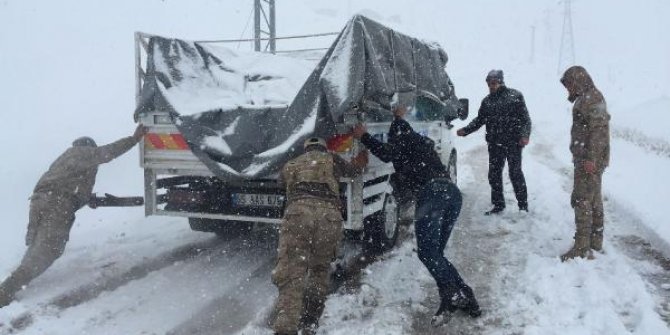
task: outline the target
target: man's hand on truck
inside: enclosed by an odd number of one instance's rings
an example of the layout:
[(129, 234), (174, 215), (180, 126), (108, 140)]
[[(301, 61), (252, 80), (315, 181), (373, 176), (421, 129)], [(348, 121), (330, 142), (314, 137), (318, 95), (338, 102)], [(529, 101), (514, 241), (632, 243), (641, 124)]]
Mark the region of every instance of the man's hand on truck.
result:
[(364, 168), (367, 166), (368, 162), (368, 151), (366, 150), (362, 150), (362, 151), (358, 153), (355, 157), (352, 158), (351, 163), (353, 165), (358, 168)]
[(352, 134), (354, 138), (359, 139), (367, 132), (366, 126), (360, 123), (353, 127)]
[(148, 130), (147, 127), (146, 127), (141, 124), (139, 124), (135, 130), (133, 135), (132, 135), (134, 139), (138, 140), (137, 141), (141, 140), (143, 136), (147, 133)]

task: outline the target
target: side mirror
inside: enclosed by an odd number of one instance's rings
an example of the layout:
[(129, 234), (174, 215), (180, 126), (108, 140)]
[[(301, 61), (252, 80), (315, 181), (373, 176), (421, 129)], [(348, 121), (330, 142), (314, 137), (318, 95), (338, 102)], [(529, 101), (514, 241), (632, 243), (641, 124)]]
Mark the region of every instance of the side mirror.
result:
[(463, 120), (467, 119), (467, 118), (469, 114), (469, 99), (465, 98), (460, 98), (462, 99), (458, 99), (460, 105), (457, 114), (460, 119)]

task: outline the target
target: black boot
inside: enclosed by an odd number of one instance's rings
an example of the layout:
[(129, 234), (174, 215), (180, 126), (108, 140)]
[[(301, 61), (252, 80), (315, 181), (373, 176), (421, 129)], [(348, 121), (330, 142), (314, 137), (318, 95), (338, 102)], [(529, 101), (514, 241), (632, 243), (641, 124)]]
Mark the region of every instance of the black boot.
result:
[(315, 335), (318, 328), (318, 323), (319, 319), (314, 317), (310, 315), (305, 315), (301, 318), (300, 322), (299, 327), (302, 331), (301, 335)]
[(504, 211), (505, 208), (506, 207), (502, 206), (495, 205), (492, 209), (484, 213), (485, 215), (490, 216), (488, 215), (493, 215), (498, 214)]
[(442, 299), (439, 307), (434, 316), (438, 316), (447, 313), (445, 314), (450, 314), (454, 312), (459, 308), (452, 303), (452, 299), (448, 298), (444, 298), (446, 299)]
[(464, 286), (460, 291), (460, 293), (454, 303), (457, 307), (467, 313), (474, 318), (481, 316), (482, 312), (472, 290), (469, 286)]
[(458, 290), (451, 288), (438, 288), (441, 300), (440, 305), (438, 309), (434, 315), (431, 320), (431, 324), (436, 327), (448, 323), (453, 313), (457, 311), (457, 307), (452, 304), (452, 299)]
[(526, 203), (521, 203), (521, 201), (518, 205), (519, 209), (519, 211), (524, 211), (528, 213), (529, 209), (528, 211), (528, 204)]

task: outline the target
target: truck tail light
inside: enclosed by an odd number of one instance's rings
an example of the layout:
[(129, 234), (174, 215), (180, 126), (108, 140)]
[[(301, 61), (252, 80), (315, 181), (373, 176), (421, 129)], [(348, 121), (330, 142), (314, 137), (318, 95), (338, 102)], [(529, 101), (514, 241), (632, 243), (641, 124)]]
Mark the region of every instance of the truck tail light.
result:
[(187, 143), (181, 134), (177, 133), (172, 134), (154, 133), (149, 133), (145, 135), (145, 147), (149, 149), (170, 150), (190, 150)]
[(327, 142), (327, 147), (329, 151), (334, 152), (340, 153), (345, 152), (351, 150), (353, 143), (353, 135), (349, 134), (340, 134), (330, 138)]

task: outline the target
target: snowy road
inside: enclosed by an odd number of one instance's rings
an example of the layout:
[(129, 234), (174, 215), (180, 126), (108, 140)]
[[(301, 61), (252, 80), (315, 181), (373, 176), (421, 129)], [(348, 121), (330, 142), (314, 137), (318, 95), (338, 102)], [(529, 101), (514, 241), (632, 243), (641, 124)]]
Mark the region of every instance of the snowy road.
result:
[[(240, 238), (227, 241), (201, 233), (198, 240), (151, 257), (140, 257), (141, 263), (107, 264), (98, 278), (89, 278), (90, 282), (73, 287), (69, 285), (64, 292), (46, 292), (47, 300), (33, 301), (29, 298), (7, 308), (2, 315), (8, 319), (0, 329), (0, 333), (40, 334), (44, 333), (57, 334), (93, 333), (98, 334), (193, 334), (232, 333), (246, 326), (262, 313), (268, 302), (273, 300), (276, 291), (269, 281), (269, 274), (273, 266), (276, 252), (276, 237), (273, 230), (255, 232), (248, 240)], [(57, 271), (48, 271), (34, 286), (48, 285)]]
[[(446, 253), (474, 289), (485, 312), (479, 320), (456, 314), (449, 324), (436, 328), (429, 325), (430, 317), (439, 303), (435, 284), (417, 258), (411, 227), (400, 245), (371, 264), (364, 262), (352, 266), (363, 268), (360, 276), (349, 281), (329, 298), (320, 329), (321, 334), (449, 334), (551, 334), (552, 330), (567, 329), (575, 333), (612, 334), (640, 333), (669, 334), (670, 298), (670, 262), (667, 244), (618, 198), (606, 192), (606, 229), (605, 254), (598, 254), (596, 260), (561, 263), (557, 256), (570, 246), (574, 224), (568, 201), (571, 188), (571, 168), (552, 154), (556, 149), (540, 138), (526, 150), (524, 165), (529, 186), (531, 213), (517, 213), (509, 181), (505, 184), (508, 210), (500, 216), (486, 217), (481, 213), (489, 207), (489, 191), (486, 179), (486, 147), (476, 144), (461, 153), (459, 182), (464, 195), (464, 208)], [(72, 242), (63, 258), (19, 296), (20, 301), (0, 310), (0, 334), (272, 334), (265, 324), (277, 293), (269, 278), (276, 254), (276, 233), (274, 229), (257, 229), (249, 238), (221, 239), (205, 234), (190, 232), (182, 219), (154, 218), (146, 220), (165, 227), (159, 236), (146, 226), (133, 232), (102, 238), (96, 243)], [(348, 259), (357, 252), (349, 245)]]
[[(167, 233), (167, 238), (159, 242), (146, 236), (122, 238), (128, 245), (118, 245), (118, 251), (110, 244), (99, 246), (68, 247), (66, 255), (24, 292), (19, 294), (20, 301), (0, 310), (0, 334), (188, 334), (206, 334), (263, 333), (268, 331), (266, 324), (277, 290), (270, 281), (270, 274), (275, 264), (278, 232), (272, 227), (262, 226), (247, 236), (227, 240), (203, 233), (196, 233), (185, 230), (185, 222), (179, 220), (182, 227)], [(372, 260), (352, 262), (361, 251), (359, 243), (345, 242), (342, 257), (352, 264), (347, 270), (351, 277)], [(110, 255), (125, 248), (128, 257)], [(178, 243), (180, 233), (187, 237), (188, 243)], [(82, 276), (71, 276), (75, 271), (81, 271)], [(175, 219), (158, 218), (158, 221), (170, 221)], [(81, 262), (88, 256), (98, 257)], [(168, 243), (175, 243), (176, 247), (170, 247)], [(155, 247), (166, 250), (156, 252)]]
[(429, 320), (439, 303), (435, 284), (416, 257), (414, 242), (410, 240), (387, 256), (385, 260), (370, 267), (357, 292), (332, 297), (321, 327), (324, 334), (445, 334), (669, 334), (670, 261), (667, 243), (650, 228), (650, 224), (628, 210), (629, 204), (606, 191), (606, 231), (605, 252), (592, 261), (581, 260), (561, 263), (557, 257), (571, 246), (574, 229), (573, 212), (569, 205), (569, 196), (572, 186), (572, 167), (554, 156), (555, 149), (551, 140), (537, 137), (535, 142), (526, 150), (524, 168), (529, 187), (531, 213), (518, 213), (508, 180), (505, 184), (508, 210), (500, 216), (486, 217), (481, 214), (490, 206), (486, 170), (487, 153), (484, 146), (475, 146), (462, 153), (460, 183), (464, 196), (464, 207), (458, 224), (449, 244), (447, 254), (469, 284), (473, 287), (485, 314), (477, 320), (458, 313), (447, 325), (437, 328), (430, 326)]

